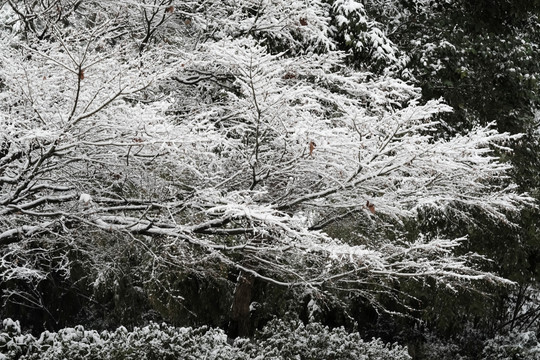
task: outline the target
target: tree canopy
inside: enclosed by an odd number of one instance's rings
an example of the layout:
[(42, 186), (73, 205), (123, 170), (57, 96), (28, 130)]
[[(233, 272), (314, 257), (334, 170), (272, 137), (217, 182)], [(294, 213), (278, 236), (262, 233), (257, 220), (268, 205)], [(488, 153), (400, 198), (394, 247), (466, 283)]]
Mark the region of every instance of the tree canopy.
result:
[[(379, 312), (415, 316), (410, 301), (421, 297), (414, 287), (441, 287), (455, 292), (474, 290), (481, 284), (511, 285), (515, 283), (485, 266), (488, 257), (469, 243), (475, 235), (432, 226), (444, 215), (468, 228), (495, 222), (515, 229), (523, 207), (535, 203), (518, 161), (508, 162), (516, 143), (537, 141), (534, 114), (536, 76), (534, 32), (522, 33), (519, 28), (537, 21), (523, 16), (534, 10), (529, 3), (499, 2), (497, 7), (446, 2), (389, 2), (259, 0), (211, 1), (67, 1), (0, 2), (0, 260), (3, 316), (23, 316), (27, 307), (39, 312), (46, 327), (72, 326), (74, 320), (96, 318), (109, 306), (118, 309), (118, 321), (138, 325), (143, 319), (127, 315), (127, 309), (141, 305), (147, 317), (190, 325), (204, 325), (195, 319), (205, 308), (191, 303), (183, 286), (208, 286), (207, 293), (227, 293), (222, 304), (207, 305), (221, 314), (205, 325), (224, 326), (232, 337), (252, 335), (256, 293), (270, 287), (298, 304), (306, 299), (307, 318), (314, 320), (321, 307), (360, 301)], [(437, 33), (447, 13), (458, 14), (474, 18), (489, 8), (491, 19), (505, 18), (501, 25), (515, 32), (499, 32), (480, 22), (481, 31), (464, 26), (457, 31)], [(499, 83), (520, 89), (511, 99), (489, 87)], [(52, 305), (59, 299), (73, 307), (66, 313)], [(267, 318), (277, 307), (264, 304)], [(499, 67), (500, 75), (493, 79), (489, 69)]]

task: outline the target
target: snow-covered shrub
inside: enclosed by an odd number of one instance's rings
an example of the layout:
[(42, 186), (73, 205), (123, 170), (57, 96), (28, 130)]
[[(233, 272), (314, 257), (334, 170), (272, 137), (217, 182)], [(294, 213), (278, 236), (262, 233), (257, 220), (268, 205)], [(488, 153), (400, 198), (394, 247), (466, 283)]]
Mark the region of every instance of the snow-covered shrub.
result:
[(534, 331), (521, 332), (512, 332), (504, 336), (500, 335), (490, 340), (486, 341), (484, 349), (482, 353), (484, 360), (540, 360), (540, 345)]
[(343, 328), (330, 329), (318, 323), (312, 323), (305, 325), (299, 321), (284, 322), (278, 319), (269, 323), (259, 334), (255, 344), (250, 346), (256, 346), (253, 358), (260, 359), (300, 359), (307, 360), (326, 359), (343, 360), (347, 359), (366, 360), (405, 360), (410, 358), (405, 348), (396, 344), (388, 345), (376, 338), (366, 343), (357, 332), (349, 333)]
[(19, 321), (14, 321), (11, 319), (4, 319), (2, 323), (3, 330), (0, 333), (0, 360), (9, 359), (17, 359), (23, 354), (33, 349), (33, 345), (35, 341), (34, 337), (30, 335), (22, 334)]
[(461, 355), (459, 350), (463, 350), (461, 346), (451, 341), (445, 341), (434, 336), (428, 336), (426, 343), (422, 344), (420, 353), (422, 358), (426, 359), (449, 360), (466, 360), (469, 358), (465, 355)]
[[(104, 331), (100, 333), (93, 330), (85, 330), (81, 325), (74, 328), (66, 328), (54, 333), (46, 331), (37, 339), (30, 335), (26, 335), (24, 343), (17, 342), (17, 348), (7, 353), (7, 359), (35, 360), (42, 359), (72, 359), (91, 360), (114, 359), (133, 360), (196, 359), (247, 359), (238, 349), (228, 344), (226, 334), (220, 329), (210, 329), (203, 327), (197, 329), (187, 328), (178, 328), (153, 323), (147, 326), (128, 331), (125, 327), (120, 327), (114, 331)], [(0, 338), (10, 337), (10, 333), (0, 333)], [(13, 344), (18, 339), (10, 338), (8, 344)], [(15, 345), (9, 345), (8, 350), (12, 349)]]
[(238, 339), (232, 343), (228, 342), (226, 334), (220, 329), (204, 327), (196, 328), (180, 328), (155, 323), (129, 331), (124, 327), (120, 327), (113, 331), (104, 331), (100, 333), (94, 330), (86, 330), (80, 325), (73, 328), (65, 328), (55, 332), (45, 331), (37, 338), (29, 334), (23, 336), (18, 322), (6, 318), (0, 334), (0, 360), (74, 359), (91, 360), (121, 359), (126, 360), (209, 359), (214, 360), (241, 359), (288, 359), (383, 360), (406, 360), (410, 359), (405, 348), (396, 344), (388, 345), (377, 339), (365, 343), (358, 333), (348, 333), (342, 328), (330, 329), (318, 323), (305, 325), (300, 322), (273, 321), (267, 326), (253, 339)]

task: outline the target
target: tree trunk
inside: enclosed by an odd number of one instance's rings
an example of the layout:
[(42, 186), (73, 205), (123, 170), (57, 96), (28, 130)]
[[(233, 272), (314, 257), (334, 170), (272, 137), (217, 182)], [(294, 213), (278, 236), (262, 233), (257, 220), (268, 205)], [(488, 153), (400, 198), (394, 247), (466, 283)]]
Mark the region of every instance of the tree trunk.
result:
[(243, 337), (250, 337), (250, 308), (254, 278), (252, 275), (242, 272), (238, 276), (237, 284), (235, 290), (234, 297), (231, 309), (231, 315), (228, 328), (228, 335), (230, 338)]

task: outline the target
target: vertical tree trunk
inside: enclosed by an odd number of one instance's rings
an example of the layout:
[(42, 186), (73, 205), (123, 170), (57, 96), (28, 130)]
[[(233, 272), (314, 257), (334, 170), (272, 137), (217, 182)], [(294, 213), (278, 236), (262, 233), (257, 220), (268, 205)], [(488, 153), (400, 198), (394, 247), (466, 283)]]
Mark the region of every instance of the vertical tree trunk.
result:
[(250, 307), (252, 296), (252, 292), (254, 281), (254, 277), (248, 273), (241, 272), (238, 277), (237, 284), (235, 290), (234, 297), (231, 309), (231, 315), (227, 332), (230, 338), (243, 337), (250, 337)]

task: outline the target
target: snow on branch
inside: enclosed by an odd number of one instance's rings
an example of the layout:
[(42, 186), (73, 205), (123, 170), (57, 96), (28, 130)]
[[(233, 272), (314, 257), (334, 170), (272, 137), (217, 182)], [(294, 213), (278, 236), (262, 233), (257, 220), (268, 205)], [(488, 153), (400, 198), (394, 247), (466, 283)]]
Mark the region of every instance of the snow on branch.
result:
[[(475, 254), (455, 255), (455, 250), (463, 240), (421, 237), (415, 241), (356, 235), (352, 229), (348, 237), (333, 233), (328, 228), (361, 218), (364, 226), (378, 222), (392, 226), (412, 218), (425, 207), (445, 209), (463, 205), (478, 208), (492, 217), (507, 221), (506, 215), (532, 200), (519, 192), (505, 179), (510, 165), (500, 162), (493, 149), (504, 150), (515, 136), (498, 133), (489, 126), (476, 128), (466, 135), (443, 139), (436, 136), (437, 114), (452, 110), (441, 101), (422, 101), (420, 89), (394, 77), (356, 69), (346, 64), (346, 53), (334, 50), (324, 1), (186, 1), (173, 8), (167, 1), (141, 9), (130, 2), (119, 2), (125, 15), (98, 15), (89, 23), (73, 11), (65, 28), (53, 30), (47, 40), (0, 32), (0, 244), (13, 246), (37, 237), (63, 239), (64, 234), (94, 242), (113, 233), (134, 240), (147, 239), (163, 246), (163, 254), (155, 256), (156, 262), (186, 266), (199, 257), (230, 266), (276, 284), (358, 290), (367, 296), (366, 283), (385, 289), (402, 278), (432, 279), (453, 285), (469, 286), (472, 280), (508, 281), (476, 269), (474, 261), (483, 260)], [(396, 56), (383, 34), (370, 22), (367, 34), (392, 67)], [(337, 1), (341, 15), (366, 16), (358, 2)], [(100, 13), (93, 3), (87, 3), (82, 11)], [(345, 26), (347, 21), (338, 16), (338, 24)]]

